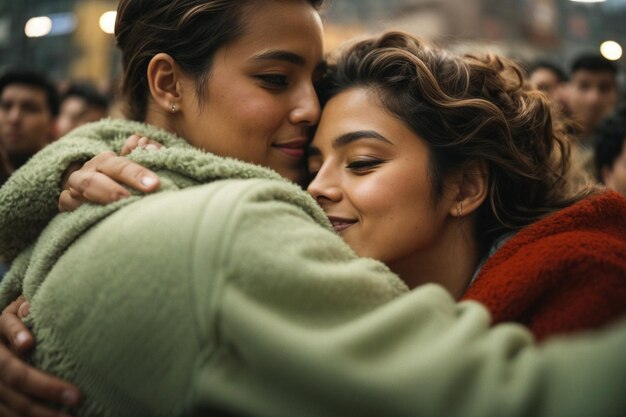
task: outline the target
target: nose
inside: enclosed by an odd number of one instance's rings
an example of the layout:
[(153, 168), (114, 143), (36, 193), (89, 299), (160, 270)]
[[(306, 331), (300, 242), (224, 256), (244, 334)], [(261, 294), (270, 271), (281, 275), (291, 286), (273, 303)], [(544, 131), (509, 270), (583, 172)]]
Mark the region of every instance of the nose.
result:
[(318, 96), (312, 83), (307, 83), (297, 93), (294, 107), (290, 113), (289, 117), (292, 124), (299, 125), (313, 126), (318, 123), (321, 113), (321, 109)]
[(339, 202), (342, 197), (342, 191), (337, 177), (329, 167), (328, 165), (322, 165), (322, 167), (307, 188), (307, 191), (322, 207), (329, 202), (334, 203)]
[(10, 122), (14, 123), (18, 121), (20, 119), (21, 115), (20, 106), (16, 105), (14, 105), (10, 107), (10, 108), (7, 112), (7, 120)]

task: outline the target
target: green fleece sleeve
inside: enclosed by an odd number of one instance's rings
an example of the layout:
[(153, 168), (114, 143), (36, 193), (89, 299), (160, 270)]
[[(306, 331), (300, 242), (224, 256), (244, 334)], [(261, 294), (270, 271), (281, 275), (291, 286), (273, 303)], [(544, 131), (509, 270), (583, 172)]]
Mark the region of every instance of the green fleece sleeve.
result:
[[(227, 205), (228, 194), (213, 199), (231, 212), (230, 220), (210, 229), (200, 224), (194, 267), (200, 339), (215, 352), (196, 368), (192, 394), (194, 415), (208, 415), (218, 410), (230, 415), (281, 416), (494, 416), (570, 417), (622, 415), (626, 402), (622, 387), (626, 386), (626, 323), (609, 332), (536, 345), (528, 331), (517, 325), (500, 325), (490, 329), (490, 318), (485, 308), (474, 302), (456, 303), (442, 287), (428, 284), (405, 294), (396, 276), (374, 260), (358, 259), (334, 232), (319, 226), (285, 194), (275, 193), (272, 188), (255, 187), (246, 205)], [(215, 241), (203, 236), (230, 236), (221, 242), (221, 251), (213, 251)], [(211, 281), (202, 274), (212, 270)], [(213, 217), (217, 212), (207, 207)]]
[(118, 149), (126, 138), (119, 138), (110, 142), (99, 139), (96, 135), (80, 134), (89, 131), (81, 130), (73, 133), (56, 142), (52, 143), (36, 154), (20, 169), (15, 172), (0, 190), (0, 253), (6, 259), (10, 261), (29, 244), (33, 242), (50, 220), (58, 213), (57, 204), (60, 193), (60, 184), (64, 171), (74, 162), (84, 162), (103, 152)]

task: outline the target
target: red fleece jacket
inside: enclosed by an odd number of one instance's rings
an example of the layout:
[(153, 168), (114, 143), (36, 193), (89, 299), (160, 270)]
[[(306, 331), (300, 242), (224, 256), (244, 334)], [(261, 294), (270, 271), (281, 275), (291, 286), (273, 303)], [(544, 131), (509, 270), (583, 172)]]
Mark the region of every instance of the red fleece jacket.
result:
[(485, 264), (473, 284), (462, 298), (476, 300), (486, 305), (491, 311), (494, 323), (513, 321), (528, 325), (539, 340), (551, 335), (602, 326), (626, 312), (626, 199), (614, 192), (606, 192), (587, 198), (576, 204), (553, 214), (521, 230), (496, 252)]

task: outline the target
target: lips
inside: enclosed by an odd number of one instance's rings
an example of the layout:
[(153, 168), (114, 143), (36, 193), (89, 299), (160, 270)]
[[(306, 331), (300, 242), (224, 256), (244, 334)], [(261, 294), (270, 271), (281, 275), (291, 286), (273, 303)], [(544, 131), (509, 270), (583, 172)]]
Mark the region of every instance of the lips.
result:
[(328, 218), (334, 230), (338, 233), (344, 230), (357, 223), (357, 220), (349, 219), (338, 217), (332, 216), (328, 216)]
[(281, 143), (277, 143), (272, 146), (284, 154), (292, 158), (300, 159), (304, 156), (307, 143), (306, 139), (299, 139)]

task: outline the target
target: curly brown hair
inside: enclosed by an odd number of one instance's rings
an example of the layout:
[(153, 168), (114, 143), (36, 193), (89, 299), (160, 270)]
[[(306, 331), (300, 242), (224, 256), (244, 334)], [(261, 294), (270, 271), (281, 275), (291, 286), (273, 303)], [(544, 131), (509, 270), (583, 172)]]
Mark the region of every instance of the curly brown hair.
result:
[(512, 61), (494, 54), (476, 55), (456, 55), (428, 44), (408, 34), (397, 32), (389, 32), (379, 37), (362, 40), (340, 50), (330, 59), (328, 72), (320, 87), (322, 103), (350, 88), (361, 87), (372, 89), (381, 105), (409, 126), (429, 146), (430, 176), (435, 203), (442, 196), (445, 176), (477, 161), (484, 161), (488, 169), (488, 198), (477, 211), (476, 228), (480, 244), (485, 250), (501, 233), (517, 230), (556, 210), (569, 206), (594, 191), (590, 188), (574, 190), (569, 171), (569, 142), (564, 133), (553, 121), (548, 100), (544, 95), (527, 87), (520, 67)]
[[(132, 120), (144, 121), (146, 115), (149, 92), (147, 76), (147, 69), (150, 61), (157, 53), (168, 53), (185, 72), (196, 79), (198, 96), (201, 100), (209, 78), (212, 59), (218, 49), (240, 36), (245, 29), (246, 17), (254, 11), (253, 7), (262, 7), (262, 2), (258, 0), (121, 0), (118, 7), (115, 31), (117, 46), (121, 50), (123, 74), (121, 90), (125, 100), (125, 115)], [(320, 8), (326, 0), (299, 0), (309, 4), (316, 9)]]

